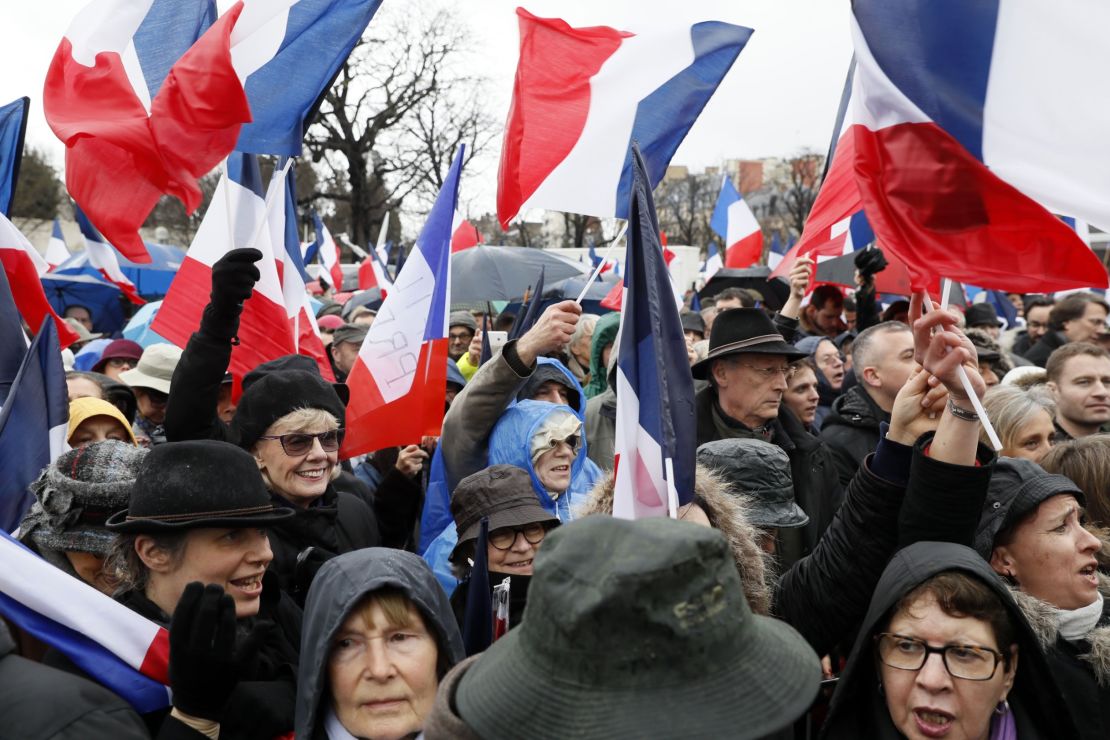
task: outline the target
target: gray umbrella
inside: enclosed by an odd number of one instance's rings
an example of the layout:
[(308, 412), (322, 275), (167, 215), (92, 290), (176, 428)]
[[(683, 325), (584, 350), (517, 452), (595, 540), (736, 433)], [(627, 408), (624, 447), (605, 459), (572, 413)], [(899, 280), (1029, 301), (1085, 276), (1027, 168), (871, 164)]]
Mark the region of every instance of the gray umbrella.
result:
[(587, 272), (585, 266), (541, 249), (518, 247), (501, 247), (480, 245), (452, 254), (451, 304), (461, 303), (520, 299), (528, 286), (534, 284), (541, 268), (545, 269), (546, 281), (555, 282)]

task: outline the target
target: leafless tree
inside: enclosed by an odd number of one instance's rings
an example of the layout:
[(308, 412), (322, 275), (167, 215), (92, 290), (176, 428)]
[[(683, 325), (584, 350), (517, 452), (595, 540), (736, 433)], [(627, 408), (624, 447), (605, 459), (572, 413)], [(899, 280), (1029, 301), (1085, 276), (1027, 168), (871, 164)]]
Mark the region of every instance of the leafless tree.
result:
[(709, 176), (691, 174), (681, 178), (663, 180), (655, 189), (655, 202), (661, 230), (677, 243), (696, 246), (707, 244), (714, 238), (709, 226), (717, 194)]

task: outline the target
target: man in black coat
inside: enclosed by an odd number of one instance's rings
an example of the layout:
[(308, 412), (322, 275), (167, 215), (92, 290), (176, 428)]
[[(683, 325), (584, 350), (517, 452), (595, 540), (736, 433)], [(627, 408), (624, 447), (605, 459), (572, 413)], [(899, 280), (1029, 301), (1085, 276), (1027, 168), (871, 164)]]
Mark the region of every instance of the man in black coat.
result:
[(859, 382), (833, 402), (830, 413), (823, 422), (820, 436), (831, 452), (840, 483), (843, 487), (850, 481), (866, 456), (876, 450), (879, 440), (881, 422), (890, 422), (890, 413), (899, 390), (903, 387), (914, 366), (914, 342), (909, 326), (901, 322), (887, 321), (863, 330), (852, 345), (853, 372)]

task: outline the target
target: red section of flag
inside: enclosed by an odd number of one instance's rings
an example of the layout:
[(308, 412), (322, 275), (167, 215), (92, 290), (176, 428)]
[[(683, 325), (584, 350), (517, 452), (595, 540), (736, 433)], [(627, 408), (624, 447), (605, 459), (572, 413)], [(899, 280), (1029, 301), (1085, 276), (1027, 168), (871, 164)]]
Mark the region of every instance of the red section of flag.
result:
[(169, 685), (168, 667), (169, 657), (169, 645), (168, 630), (163, 628), (158, 631), (147, 652), (139, 669), (142, 674), (165, 685)]
[(66, 181), (68, 190), (98, 230), (131, 261), (143, 263), (152, 261), (137, 231), (163, 193), (179, 197), (191, 214), (200, 203), (202, 194), (195, 180), (212, 169), (234, 146), (241, 124), (251, 120), (246, 95), (231, 65), (230, 32), (243, 6), (239, 3), (221, 17), (174, 65), (152, 102), (149, 117), (133, 91), (120, 56), (114, 52), (97, 53), (94, 67), (87, 67), (73, 60), (70, 40), (62, 38), (47, 74), (43, 95), (44, 107), (50, 127), (66, 146)]
[(482, 239), (480, 233), (474, 225), (468, 220), (464, 219), (454, 231), (452, 235), (451, 244), (451, 252), (454, 253), (476, 246), (482, 243)]
[(11, 248), (0, 246), (0, 261), (3, 265), (16, 307), (27, 325), (31, 327), (41, 327), (44, 319), (49, 315), (53, 319), (58, 333), (61, 349), (65, 348), (78, 340), (78, 336), (54, 311), (46, 297), (42, 284), (34, 264), (21, 247)]
[(417, 362), (417, 372), (410, 391), (390, 404), (384, 402), (372, 375), (360, 359), (356, 361), (347, 380), (351, 393), (346, 416), (346, 435), (339, 455), (344, 459), (386, 447), (419, 443), (424, 436), (438, 436), (441, 432), (446, 400), (447, 358), (448, 339), (424, 341)]
[(360, 290), (365, 290), (379, 286), (374, 271), (374, 260), (373, 256), (367, 256), (362, 262), (359, 267), (358, 274), (358, 285)]
[(622, 281), (614, 285), (604, 299), (600, 303), (601, 307), (616, 311), (620, 311), (622, 306), (623, 294), (623, 290), (624, 286)]
[(724, 266), (730, 268), (743, 268), (748, 267), (756, 263), (762, 255), (762, 232), (756, 231), (727, 248), (725, 257)]
[(547, 176), (572, 150), (584, 128), (590, 106), (590, 80), (629, 34), (607, 27), (573, 28), (563, 20), (539, 18), (518, 7), (520, 38), (520, 51), (511, 104), (506, 125), (498, 176), (498, 218), (504, 229)]
[(140, 297), (134, 285), (128, 282), (115, 281), (106, 269), (99, 269), (100, 273), (105, 280), (118, 288), (125, 297), (132, 303), (136, 305), (145, 305), (146, 301)]
[(855, 168), (859, 190), (870, 223), (882, 248), (906, 262), (914, 291), (926, 289), (938, 276), (1008, 292), (1033, 293), (1079, 288), (1107, 286), (1107, 273), (1096, 256), (1066, 224), (990, 171), (938, 125), (931, 123), (904, 123), (872, 131), (860, 125), (852, 128), (857, 153)]

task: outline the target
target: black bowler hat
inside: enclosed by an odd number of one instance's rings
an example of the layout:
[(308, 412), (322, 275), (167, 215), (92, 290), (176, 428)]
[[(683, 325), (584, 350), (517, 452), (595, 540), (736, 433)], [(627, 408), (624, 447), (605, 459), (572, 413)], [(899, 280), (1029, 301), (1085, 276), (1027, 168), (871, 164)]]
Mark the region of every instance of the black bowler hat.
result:
[(733, 354), (748, 353), (783, 355), (789, 361), (807, 357), (806, 353), (789, 344), (775, 328), (771, 320), (760, 308), (735, 308), (718, 314), (712, 325), (708, 355), (705, 359), (692, 366), (693, 378), (706, 380), (713, 360)]
[(229, 443), (212, 439), (166, 443), (152, 448), (140, 466), (130, 493), (129, 508), (113, 515), (105, 522), (108, 529), (122, 533), (172, 532), (198, 528), (218, 527), (239, 528), (268, 526), (293, 515), (293, 509), (274, 507), (255, 459), (247, 452)]

